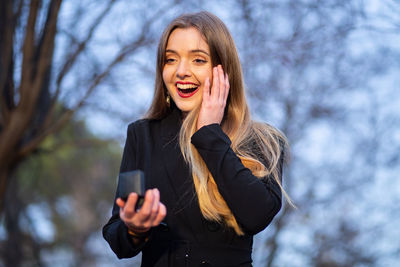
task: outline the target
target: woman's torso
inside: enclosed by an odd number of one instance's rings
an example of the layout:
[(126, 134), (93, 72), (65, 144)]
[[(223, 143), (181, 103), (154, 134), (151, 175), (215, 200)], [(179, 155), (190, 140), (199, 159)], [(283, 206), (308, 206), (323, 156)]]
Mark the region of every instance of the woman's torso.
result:
[[(161, 201), (167, 206), (167, 216), (159, 227), (154, 228), (150, 239), (142, 251), (142, 266), (251, 266), (252, 236), (247, 235), (240, 237), (231, 229), (217, 223), (205, 220), (201, 213), (198, 202), (191, 173), (181, 154), (178, 141), (179, 124), (179, 114), (173, 113), (163, 120), (143, 120), (136, 122), (133, 128), (136, 140), (135, 147), (135, 161), (131, 167), (137, 169), (142, 169), (146, 177), (146, 188), (159, 188)], [(130, 169), (127, 165), (125, 172)]]

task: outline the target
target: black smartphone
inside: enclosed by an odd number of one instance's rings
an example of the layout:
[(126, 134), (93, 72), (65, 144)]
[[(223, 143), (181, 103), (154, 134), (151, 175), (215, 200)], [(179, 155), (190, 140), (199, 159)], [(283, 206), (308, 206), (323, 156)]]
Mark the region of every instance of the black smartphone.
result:
[(119, 174), (119, 178), (117, 192), (118, 192), (117, 197), (119, 197), (125, 201), (127, 200), (129, 194), (133, 192), (137, 193), (139, 197), (137, 202), (136, 205), (135, 210), (140, 209), (143, 204), (144, 200), (145, 190), (145, 179), (144, 172), (140, 170), (133, 170), (135, 171), (123, 172)]

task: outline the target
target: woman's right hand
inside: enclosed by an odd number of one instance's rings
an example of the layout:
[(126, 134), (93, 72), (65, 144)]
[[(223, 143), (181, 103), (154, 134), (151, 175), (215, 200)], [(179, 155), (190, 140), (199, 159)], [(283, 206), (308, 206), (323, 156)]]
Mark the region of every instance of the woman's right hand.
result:
[(166, 215), (166, 208), (164, 204), (160, 202), (160, 193), (158, 189), (150, 189), (146, 191), (143, 205), (139, 210), (135, 210), (135, 206), (139, 196), (135, 193), (130, 193), (126, 202), (121, 199), (122, 198), (117, 198), (116, 203), (120, 208), (120, 216), (121, 220), (125, 223), (128, 228), (135, 233), (144, 233), (150, 230), (150, 228), (159, 225)]

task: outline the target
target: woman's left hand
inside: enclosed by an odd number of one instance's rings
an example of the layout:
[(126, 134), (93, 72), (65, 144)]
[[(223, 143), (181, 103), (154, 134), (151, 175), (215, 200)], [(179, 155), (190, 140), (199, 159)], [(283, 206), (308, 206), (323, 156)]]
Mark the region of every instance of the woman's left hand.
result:
[(229, 93), (230, 86), (229, 85), (229, 79), (227, 73), (225, 75), (221, 65), (217, 65), (219, 66), (213, 68), (213, 82), (212, 87), (210, 93), (210, 80), (211, 79), (207, 78), (203, 89), (203, 95), (202, 102), (198, 118), (197, 125), (197, 130), (204, 126), (216, 123), (220, 124), (222, 121), (227, 100)]

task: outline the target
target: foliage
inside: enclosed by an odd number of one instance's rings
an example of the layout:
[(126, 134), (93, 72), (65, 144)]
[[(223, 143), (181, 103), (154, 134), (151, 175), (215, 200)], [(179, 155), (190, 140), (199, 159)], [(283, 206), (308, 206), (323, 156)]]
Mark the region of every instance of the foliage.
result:
[[(80, 121), (72, 121), (60, 133), (47, 137), (39, 148), (37, 153), (25, 161), (16, 172), (15, 181), (18, 185), (18, 188), (13, 196), (7, 196), (7, 203), (14, 202), (13, 208), (18, 210), (15, 220), (20, 222), (22, 235), (20, 244), (32, 244), (23, 248), (24, 255), (19, 257), (22, 265), (32, 262), (39, 265), (45, 263), (49, 265), (54, 261), (68, 262), (68, 258), (53, 256), (62, 253), (71, 256), (70, 265), (81, 266), (91, 262), (98, 252), (92, 249), (89, 245), (92, 240), (101, 238), (100, 229), (110, 214), (110, 204), (113, 198), (121, 152), (121, 146), (115, 142), (98, 139), (86, 129), (84, 123)], [(14, 235), (9, 231), (8, 239), (3, 238), (1, 247), (6, 247)], [(0, 250), (4, 259), (9, 257), (4, 254), (8, 250)], [(6, 215), (11, 216), (6, 208)], [(7, 228), (6, 222), (3, 226)]]

